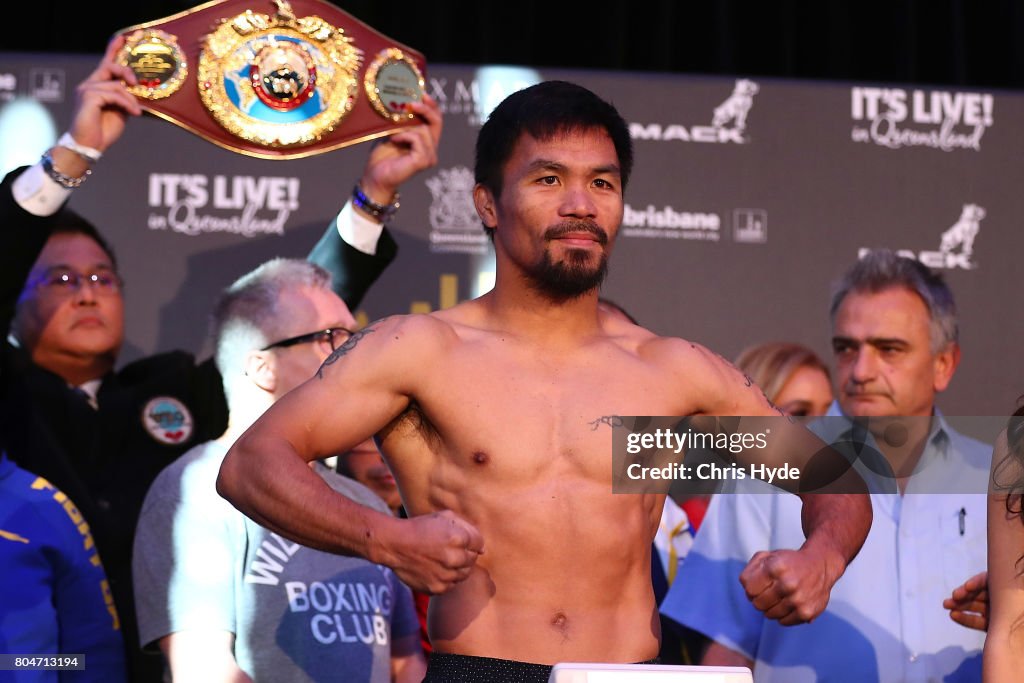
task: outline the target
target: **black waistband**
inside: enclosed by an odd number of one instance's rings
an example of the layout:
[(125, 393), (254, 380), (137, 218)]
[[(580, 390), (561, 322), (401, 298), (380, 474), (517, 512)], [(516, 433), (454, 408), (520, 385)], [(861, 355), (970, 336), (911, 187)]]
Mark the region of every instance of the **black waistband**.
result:
[[(553, 667), (549, 665), (493, 658), (434, 652), (430, 655), (426, 677), (422, 683), (547, 683)], [(647, 664), (658, 664), (658, 659), (641, 662)]]

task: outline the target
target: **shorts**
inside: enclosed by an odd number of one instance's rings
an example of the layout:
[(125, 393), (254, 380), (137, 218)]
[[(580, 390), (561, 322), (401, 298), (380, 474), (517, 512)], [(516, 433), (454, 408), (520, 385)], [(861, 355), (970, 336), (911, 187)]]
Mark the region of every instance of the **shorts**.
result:
[[(548, 665), (493, 658), (435, 652), (430, 653), (426, 676), (422, 683), (547, 683), (554, 666)], [(658, 659), (642, 662), (648, 664), (658, 664)]]

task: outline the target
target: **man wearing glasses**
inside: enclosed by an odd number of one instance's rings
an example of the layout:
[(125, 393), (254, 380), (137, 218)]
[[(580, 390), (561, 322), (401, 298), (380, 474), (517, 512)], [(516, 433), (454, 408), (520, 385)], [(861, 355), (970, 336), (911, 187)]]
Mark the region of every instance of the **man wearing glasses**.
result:
[[(197, 363), (191, 353), (170, 352), (143, 359), (114, 372), (123, 337), (122, 285), (112, 250), (94, 227), (61, 205), (87, 177), (99, 155), (119, 139), (128, 116), (142, 111), (124, 84), (136, 82), (133, 72), (113, 61), (120, 44), (114, 40), (97, 69), (78, 87), (78, 101), (68, 133), (34, 166), (8, 175), (0, 189), (0, 325), (10, 325), (11, 336), (0, 348), (0, 446), (18, 465), (49, 480), (75, 501), (92, 530), (111, 583), (136, 680), (159, 680), (159, 659), (153, 658), (148, 666), (137, 657), (130, 573), (131, 547), (136, 521), (148, 486), (160, 470), (191, 447), (220, 435), (228, 422), (220, 375), (212, 362)], [(373, 149), (354, 197), (309, 256), (334, 275), (334, 288), (353, 308), (395, 253), (394, 241), (380, 227), (399, 186), (417, 172), (434, 164), (441, 125), (439, 110), (430, 102), (412, 108), (426, 123), (406, 130)]]
[[(230, 285), (214, 309), (213, 328), (216, 362), (222, 374), (230, 415), (228, 431), (218, 439), (196, 446), (159, 474), (147, 494), (138, 525), (133, 563), (141, 644), (158, 646), (167, 658), (174, 680), (266, 681), (344, 680), (356, 683), (421, 682), (426, 667), (419, 641), (419, 625), (409, 589), (388, 569), (359, 558), (341, 557), (290, 542), (249, 520), (216, 493), (215, 482), (223, 458), (236, 438), (279, 398), (315, 374), (320, 364), (352, 336), (356, 323), (344, 302), (330, 289), (328, 273), (316, 265), (300, 260), (274, 259)], [(371, 490), (314, 462), (310, 467), (338, 493), (385, 514), (389, 509)]]

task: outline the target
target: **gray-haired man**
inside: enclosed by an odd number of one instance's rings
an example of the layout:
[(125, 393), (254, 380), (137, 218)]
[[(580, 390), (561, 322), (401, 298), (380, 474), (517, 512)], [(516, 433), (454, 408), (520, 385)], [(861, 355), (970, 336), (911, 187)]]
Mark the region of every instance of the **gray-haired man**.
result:
[(867, 468), (875, 521), (860, 553), (833, 588), (827, 609), (813, 623), (785, 628), (758, 611), (761, 587), (740, 571), (750, 556), (761, 550), (800, 547), (800, 507), (754, 483), (737, 494), (716, 496), (683, 566), (661, 609), (667, 616), (713, 639), (703, 663), (753, 666), (756, 681), (980, 681), (982, 634), (951, 622), (941, 603), (956, 585), (985, 566), (985, 510), (990, 447), (953, 431), (935, 406), (935, 397), (949, 386), (960, 359), (955, 303), (951, 292), (941, 278), (916, 261), (882, 250), (869, 253), (846, 273), (833, 296), (831, 313), (838, 399), (818, 430), (834, 441), (862, 442), (882, 456)]
[[(330, 276), (321, 268), (306, 261), (275, 259), (245, 275), (228, 288), (215, 308), (213, 321), (216, 356), (230, 410), (229, 430), (220, 438), (197, 446), (158, 475), (147, 496), (138, 526), (133, 564), (141, 644), (157, 643), (166, 656), (175, 680), (268, 680), (313, 681), (340, 676), (347, 681), (421, 681), (425, 667), (411, 593), (390, 570), (358, 558), (340, 557), (295, 544), (257, 525), (217, 495), (214, 484), (224, 455), (238, 436), (279, 398), (313, 374), (328, 355), (350, 338), (357, 324), (345, 304), (330, 288)], [(336, 492), (386, 513), (388, 507), (368, 489), (315, 463), (313, 468)]]

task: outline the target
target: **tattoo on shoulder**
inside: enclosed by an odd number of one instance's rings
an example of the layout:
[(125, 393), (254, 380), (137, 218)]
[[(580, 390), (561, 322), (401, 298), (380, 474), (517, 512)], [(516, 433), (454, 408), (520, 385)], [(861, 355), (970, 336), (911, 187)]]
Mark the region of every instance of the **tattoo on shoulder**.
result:
[(355, 332), (339, 347), (333, 351), (323, 363), (317, 372), (317, 377), (323, 380), (323, 374), (326, 367), (336, 362), (348, 353), (366, 336), (376, 331), (372, 325)]
[(749, 374), (744, 374), (745, 386), (746, 387), (751, 387), (754, 383), (753, 379), (751, 378)]
[(592, 427), (592, 431), (596, 431), (602, 424), (605, 424), (612, 428), (624, 426), (623, 420), (620, 416), (614, 415), (609, 416), (602, 416), (588, 423)]
[(796, 419), (791, 415), (788, 414), (778, 406), (772, 402), (762, 389), (762, 395), (770, 408), (778, 413), (782, 417), (786, 418), (787, 421), (791, 424), (796, 423)]

